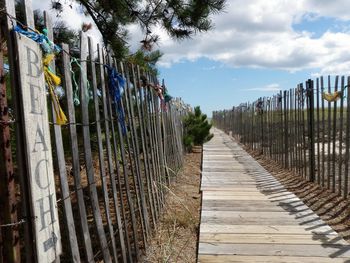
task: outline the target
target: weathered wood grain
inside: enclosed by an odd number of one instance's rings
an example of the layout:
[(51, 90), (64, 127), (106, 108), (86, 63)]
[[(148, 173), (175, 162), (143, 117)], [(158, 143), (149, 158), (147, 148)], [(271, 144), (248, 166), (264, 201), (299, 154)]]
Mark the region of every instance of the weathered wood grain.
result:
[[(80, 262), (80, 256), (76, 233), (72, 207), (66, 169), (66, 163), (64, 153), (63, 140), (62, 135), (61, 126), (56, 124), (56, 117), (54, 109), (54, 102), (51, 102), (52, 112), (52, 118), (54, 125), (54, 131), (57, 161), (59, 173), (60, 181), (60, 186), (62, 193), (62, 198), (64, 205), (65, 218), (67, 223), (68, 234), (69, 238), (70, 250), (72, 257), (72, 262)], [(45, 25), (48, 30), (48, 38), (53, 41), (53, 28), (51, 18), (45, 10), (44, 15)], [(52, 71), (55, 72), (55, 62), (53, 61), (50, 66)]]
[[(89, 64), (92, 86), (93, 100), (95, 112), (95, 116), (98, 148), (99, 166), (100, 177), (102, 184), (102, 189), (104, 204), (104, 209), (107, 221), (112, 248), (113, 256), (115, 262), (118, 262), (118, 257), (116, 245), (115, 238), (114, 230), (110, 211), (109, 200), (106, 171), (104, 154), (104, 150), (102, 142), (103, 140), (102, 136), (101, 123), (99, 103), (99, 99), (97, 95), (97, 86), (96, 69), (94, 59), (94, 51), (95, 47), (94, 47), (92, 39), (88, 36), (88, 51), (90, 59)], [(91, 92), (88, 90), (87, 94)]]
[(89, 117), (89, 112), (88, 108), (89, 100), (88, 81), (87, 76), (87, 63), (86, 63), (88, 56), (87, 37), (85, 33), (81, 32), (80, 37), (80, 55), (81, 65), (80, 76), (81, 104), (82, 120), (83, 128), (82, 126), (83, 135), (84, 155), (86, 171), (87, 176), (89, 184), (89, 190), (94, 219), (96, 226), (99, 240), (102, 251), (103, 257), (105, 262), (112, 262), (112, 261), (108, 246), (105, 232), (102, 219), (95, 180), (95, 173), (93, 165), (93, 161), (90, 136)]
[(267, 234), (263, 235), (257, 234), (246, 234), (248, 233), (240, 234), (233, 234), (221, 233), (217, 234), (209, 233), (205, 233), (201, 235), (200, 242), (213, 242), (220, 243), (243, 244), (303, 244), (307, 245), (312, 244), (318, 244), (320, 245), (325, 244), (330, 245), (334, 244), (341, 245), (348, 245), (348, 243), (337, 235), (310, 235), (306, 233), (304, 234)]
[(251, 244), (236, 244), (218, 243), (214, 244), (212, 242), (208, 243), (199, 243), (199, 251), (201, 251), (201, 254), (216, 255), (236, 255), (259, 256), (302, 256), (319, 257), (317, 256), (332, 258), (336, 257), (341, 258), (350, 258), (350, 249), (342, 245), (332, 245), (326, 244), (318, 245), (292, 244), (288, 245), (284, 244), (263, 244), (259, 243)]
[(28, 38), (22, 37), (16, 34), (16, 41), (18, 56), (19, 90), (24, 131), (24, 142), (26, 157), (25, 157), (30, 190), (30, 198), (36, 245), (36, 255), (39, 262), (51, 262), (57, 259), (62, 252), (60, 230), (58, 219), (58, 215), (55, 186), (49, 124), (48, 120), (47, 99), (45, 88), (45, 83), (43, 70), (41, 70), (42, 66), (39, 61), (42, 55), (39, 45)]
[(87, 219), (86, 209), (81, 181), (78, 142), (76, 124), (75, 111), (73, 99), (73, 92), (71, 74), (70, 70), (70, 66), (69, 49), (67, 44), (62, 44), (63, 54), (63, 58), (64, 82), (66, 90), (68, 121), (69, 119), (69, 132), (71, 144), (72, 160), (72, 173), (74, 181), (74, 187), (76, 194), (78, 202), (79, 216), (79, 224), (77, 224), (83, 234), (84, 250), (86, 259), (89, 263), (94, 260), (88, 224)]
[(346, 259), (337, 258), (319, 257), (312, 257), (304, 256), (298, 257), (292, 256), (252, 256), (230, 255), (200, 255), (198, 262), (201, 263), (242, 263), (240, 262), (250, 263), (306, 263), (349, 263), (350, 261)]

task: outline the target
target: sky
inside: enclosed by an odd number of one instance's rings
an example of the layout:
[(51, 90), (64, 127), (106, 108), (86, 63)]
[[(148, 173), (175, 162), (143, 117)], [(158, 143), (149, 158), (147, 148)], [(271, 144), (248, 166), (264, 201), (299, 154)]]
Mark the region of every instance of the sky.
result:
[[(210, 116), (213, 110), (227, 109), (244, 102), (253, 101), (262, 96), (269, 96), (275, 94), (280, 90), (293, 88), (299, 83), (303, 82), (309, 78), (315, 78), (321, 75), (346, 75), (350, 73), (350, 0), (343, 0), (228, 0), (224, 12), (211, 17), (214, 24), (214, 29), (210, 31), (181, 42), (172, 40), (163, 30), (157, 29), (160, 39), (158, 47), (164, 54), (158, 65), (160, 72), (160, 79), (164, 79), (170, 94), (175, 97), (180, 97), (186, 102), (194, 106), (200, 105), (203, 111)], [(76, 6), (71, 10), (65, 11), (61, 19), (65, 20), (74, 27), (89, 19), (76, 12), (80, 8)], [(142, 36), (136, 26), (130, 26), (130, 44), (132, 49), (136, 49)], [(33, 0), (34, 8), (43, 7), (45, 1)], [(94, 36), (99, 34), (95, 31), (90, 31)]]

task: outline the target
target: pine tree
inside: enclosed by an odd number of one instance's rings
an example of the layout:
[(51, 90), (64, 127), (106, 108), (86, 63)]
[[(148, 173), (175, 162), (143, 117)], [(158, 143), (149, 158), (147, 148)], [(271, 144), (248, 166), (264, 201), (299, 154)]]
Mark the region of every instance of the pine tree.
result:
[(183, 123), (184, 127), (185, 134), (184, 137), (184, 143), (187, 148), (189, 148), (193, 146), (194, 145), (198, 146), (210, 140), (213, 136), (214, 135), (210, 134), (210, 130), (212, 126), (208, 121), (207, 119), (207, 115), (202, 113), (199, 106), (198, 106), (194, 108), (194, 113), (189, 113), (185, 118)]
[(139, 65), (141, 69), (150, 72), (155, 75), (158, 75), (158, 70), (156, 66), (157, 61), (160, 59), (163, 54), (159, 50), (151, 51), (144, 51), (143, 49), (139, 49), (138, 51), (128, 57), (127, 60), (129, 62), (136, 65)]

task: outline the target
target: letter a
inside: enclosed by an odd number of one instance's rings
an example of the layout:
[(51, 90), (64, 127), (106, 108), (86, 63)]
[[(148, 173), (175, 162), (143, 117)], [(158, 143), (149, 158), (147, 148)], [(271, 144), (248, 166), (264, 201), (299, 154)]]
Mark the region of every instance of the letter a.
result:
[[(36, 136), (34, 137), (36, 138), (33, 149), (32, 153), (33, 152), (37, 152), (36, 147), (37, 144), (43, 144), (43, 151), (48, 151), (48, 149), (46, 144), (45, 139), (43, 135), (42, 130), (40, 128), (39, 124), (38, 124), (36, 132)], [(40, 140), (37, 140), (38, 139)]]

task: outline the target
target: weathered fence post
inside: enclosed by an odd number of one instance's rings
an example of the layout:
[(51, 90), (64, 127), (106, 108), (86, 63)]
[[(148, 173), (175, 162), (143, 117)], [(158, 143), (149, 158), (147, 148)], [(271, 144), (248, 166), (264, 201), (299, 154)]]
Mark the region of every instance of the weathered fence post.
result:
[[(1, 50), (0, 55), (0, 167), (3, 167), (0, 170), (0, 224), (3, 225), (0, 230), (0, 235), (2, 238), (1, 243), (3, 246), (3, 251), (0, 251), (0, 262), (20, 262), (19, 232), (18, 231), (19, 225), (16, 224), (18, 220), (17, 215), (17, 207), (16, 196), (14, 167), (13, 167), (11, 147), (10, 128), (9, 126), (12, 122), (9, 115), (9, 108), (7, 100), (7, 92), (6, 79), (3, 64), (3, 53)], [(0, 32), (1, 38), (3, 32)]]
[(309, 150), (309, 178), (310, 182), (314, 182), (315, 180), (315, 154), (314, 133), (314, 94), (313, 87), (314, 89), (314, 84), (313, 80), (309, 79), (306, 83), (307, 106), (308, 120), (308, 128)]
[(288, 160), (288, 156), (289, 152), (288, 145), (289, 138), (288, 131), (288, 123), (287, 116), (288, 112), (287, 107), (287, 90), (285, 90), (284, 93), (283, 97), (284, 111), (283, 110), (284, 120), (283, 124), (284, 128), (283, 130), (284, 132), (284, 155), (285, 153), (284, 160), (284, 168), (288, 168), (289, 167)]
[[(349, 171), (350, 151), (350, 107), (347, 105), (350, 105), (350, 97), (349, 95), (347, 96), (347, 100), (346, 119), (347, 119), (346, 126), (345, 146), (345, 153), (344, 160), (345, 164), (344, 175), (344, 191), (343, 196), (344, 198), (348, 197), (349, 189)], [(347, 89), (346, 87), (347, 94), (349, 94), (350, 90), (350, 77), (348, 77), (347, 80)]]
[[(52, 115), (54, 135), (54, 143), (56, 147), (56, 154), (61, 191), (61, 196), (64, 207), (65, 219), (67, 223), (67, 227), (69, 239), (69, 245), (73, 263), (80, 263), (80, 256), (78, 244), (77, 242), (75, 226), (72, 207), (68, 181), (67, 179), (66, 164), (64, 153), (63, 140), (62, 135), (61, 126), (57, 124), (57, 119), (55, 113), (54, 106), (55, 108), (54, 102), (51, 102), (52, 111)], [(54, 41), (53, 36), (53, 29), (52, 22), (50, 17), (46, 11), (44, 11), (44, 20), (46, 28), (48, 31), (48, 38), (52, 41)], [(52, 72), (56, 71), (55, 61), (51, 61), (50, 68)]]
[(89, 230), (87, 218), (86, 205), (85, 205), (83, 189), (81, 180), (79, 155), (78, 144), (77, 126), (76, 122), (75, 113), (74, 103), (73, 99), (74, 93), (72, 85), (72, 79), (70, 69), (69, 53), (69, 49), (67, 44), (62, 44), (62, 48), (64, 51), (62, 57), (63, 62), (64, 82), (66, 93), (67, 112), (69, 121), (69, 127), (70, 143), (72, 155), (71, 158), (72, 158), (71, 163), (72, 163), (71, 174), (74, 180), (74, 187), (76, 195), (77, 201), (79, 220), (77, 224), (83, 237), (83, 241), (84, 247), (83, 251), (85, 255), (85, 259), (89, 262), (94, 261), (91, 240)]
[[(25, 175), (24, 176), (26, 170), (24, 158), (23, 144), (24, 144), (22, 131), (23, 131), (20, 115), (19, 104), (18, 83), (15, 67), (16, 69), (15, 53), (16, 55), (14, 35), (12, 31), (14, 25), (16, 25), (16, 21), (12, 21), (11, 17), (16, 18), (15, 1), (11, 0), (5, 0), (0, 2), (1, 4), (1, 8), (5, 7), (6, 13), (10, 15), (4, 18), (5, 23), (1, 24), (2, 30), (6, 36), (8, 55), (9, 69), (10, 67), (11, 89), (12, 101), (14, 112), (14, 117), (16, 121), (15, 131), (16, 135), (16, 147), (17, 145), (16, 158), (17, 164), (16, 175), (19, 179), (21, 191), (21, 197), (22, 201), (21, 206), (21, 217), (25, 218), (24, 231), (24, 239), (26, 244), (25, 249), (25, 260), (31, 263), (34, 259), (32, 239), (33, 241), (32, 223), (29, 219), (30, 215), (28, 181)], [(16, 258), (20, 261), (20, 257)]]

